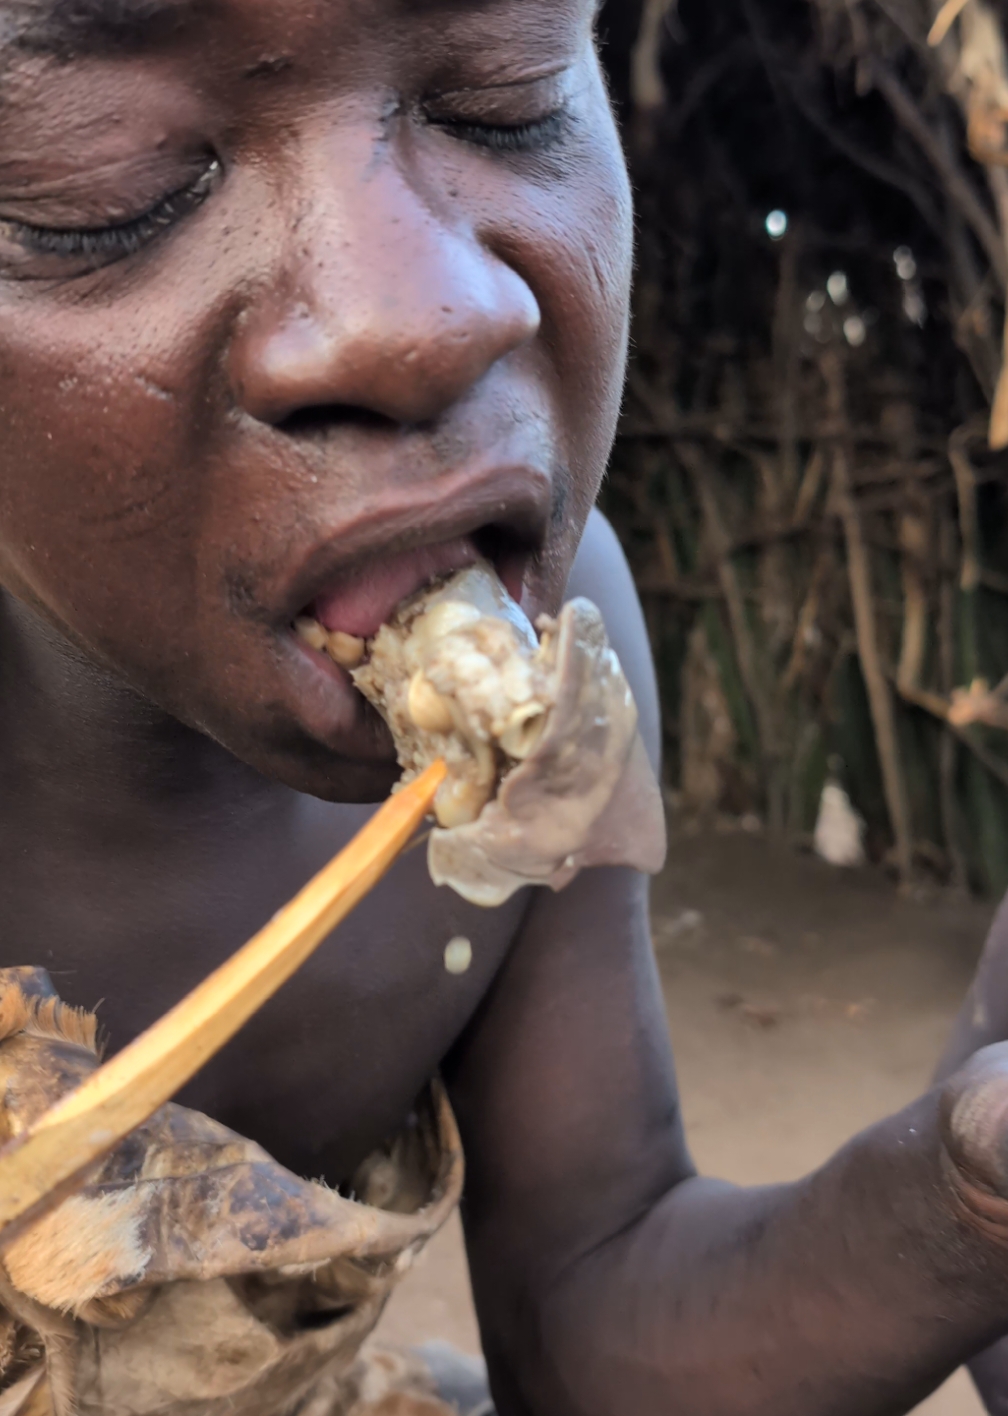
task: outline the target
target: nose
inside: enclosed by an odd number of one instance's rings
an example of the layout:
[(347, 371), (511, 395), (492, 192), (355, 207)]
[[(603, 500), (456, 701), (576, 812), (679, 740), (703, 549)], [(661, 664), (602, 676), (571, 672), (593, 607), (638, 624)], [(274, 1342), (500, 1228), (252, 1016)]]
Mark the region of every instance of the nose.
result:
[(540, 310), (532, 291), (519, 274), (486, 247), (474, 232), (435, 215), (394, 160), (383, 160), (378, 170), (354, 182), (352, 192), (324, 202), (297, 230), (269, 291), (247, 311), (230, 349), (230, 378), (239, 404), (257, 420), (277, 426), (301, 413), (369, 413), (406, 425), (434, 421), (473, 388), (493, 366), (534, 337), (540, 325)]

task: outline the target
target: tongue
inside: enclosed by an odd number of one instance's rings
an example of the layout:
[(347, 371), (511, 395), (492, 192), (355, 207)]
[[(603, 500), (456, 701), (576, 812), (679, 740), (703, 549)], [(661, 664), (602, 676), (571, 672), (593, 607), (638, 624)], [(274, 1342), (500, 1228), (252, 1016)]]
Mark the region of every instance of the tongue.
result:
[(348, 578), (318, 596), (312, 608), (314, 615), (327, 630), (334, 630), (369, 639), (391, 615), (399, 603), (434, 579), (473, 564), (479, 557), (471, 541), (467, 538), (418, 549), (386, 561), (375, 558)]

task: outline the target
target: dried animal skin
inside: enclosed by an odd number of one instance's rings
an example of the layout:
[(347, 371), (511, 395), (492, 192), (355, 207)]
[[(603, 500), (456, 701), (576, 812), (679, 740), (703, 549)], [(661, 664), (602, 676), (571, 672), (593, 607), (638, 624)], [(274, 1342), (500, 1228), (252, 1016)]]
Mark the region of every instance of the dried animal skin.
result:
[(537, 633), (488, 566), (480, 563), (408, 599), (369, 644), (367, 661), (353, 673), (354, 682), (389, 723), (407, 781), (442, 756), (450, 771), (434, 805), (438, 822), (427, 851), (431, 877), (479, 906), (498, 906), (524, 885), (541, 884), (560, 890), (586, 865), (625, 865), (656, 872), (665, 858), (665, 830), (661, 796), (638, 731), (636, 706), (597, 609), (584, 598), (567, 603), (557, 619), (540, 618)]
[[(353, 1180), (355, 1200), (287, 1172), (256, 1145), (199, 1113), (169, 1104), (125, 1139), (70, 1197), (2, 1246), (0, 1269), (0, 1412), (5, 1416), (269, 1416), (302, 1408), (320, 1416), (367, 1415), (373, 1406), (362, 1398), (360, 1352), (396, 1282), (456, 1205), (462, 1186), (461, 1148), (448, 1103), (434, 1087), (418, 1103), (416, 1123), (362, 1167)], [(44, 970), (0, 969), (0, 1119), (6, 1136), (15, 1135), (94, 1070), (93, 1019), (60, 1005)]]

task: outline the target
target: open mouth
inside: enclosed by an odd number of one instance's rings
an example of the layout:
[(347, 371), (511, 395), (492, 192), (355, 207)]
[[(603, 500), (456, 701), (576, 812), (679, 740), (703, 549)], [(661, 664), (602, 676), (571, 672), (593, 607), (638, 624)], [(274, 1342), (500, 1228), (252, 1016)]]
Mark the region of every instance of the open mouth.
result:
[[(472, 540), (440, 543), (394, 560), (389, 567), (318, 601), (318, 615), (351, 625), (350, 610), (378, 614), (384, 596), (410, 589), (368, 640), (311, 620), (320, 634), (346, 636), (333, 648), (352, 648), (363, 661), (349, 672), (355, 687), (389, 729), (405, 783), (439, 760), (444, 772), (432, 804), (436, 827), (428, 842), (428, 864), (434, 884), (448, 884), (472, 904), (499, 905), (527, 884), (549, 884), (558, 890), (588, 864), (629, 864), (657, 870), (665, 854), (661, 795), (637, 728), (637, 710), (625, 678), (609, 645), (599, 611), (585, 600), (574, 600), (555, 618), (540, 614), (534, 627), (485, 559), (474, 561)], [(434, 583), (415, 584), (433, 570)]]
[(422, 589), (482, 560), (490, 563), (513, 599), (520, 600), (525, 572), (531, 553), (498, 528), (488, 527), (476, 533), (386, 556), (376, 555), (334, 577), (294, 619), (293, 629), (304, 645), (325, 656), (346, 672), (360, 667), (366, 655), (366, 645), (402, 602)]

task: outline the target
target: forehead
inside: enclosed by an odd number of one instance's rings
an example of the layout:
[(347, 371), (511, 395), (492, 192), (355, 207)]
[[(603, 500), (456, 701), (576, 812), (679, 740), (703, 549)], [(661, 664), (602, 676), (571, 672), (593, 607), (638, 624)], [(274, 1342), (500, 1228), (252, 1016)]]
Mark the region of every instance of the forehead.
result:
[(143, 49), (210, 25), (236, 29), (260, 29), (292, 19), (296, 10), (310, 9), (316, 19), (336, 29), (363, 25), (392, 39), (405, 27), (436, 26), (449, 18), (479, 20), (492, 25), (495, 19), (513, 23), (516, 16), (534, 29), (546, 22), (594, 15), (601, 0), (322, 0), (307, 7), (294, 0), (177, 0), (0, 0), (0, 51), (9, 57), (11, 49), (71, 58), (126, 49)]

